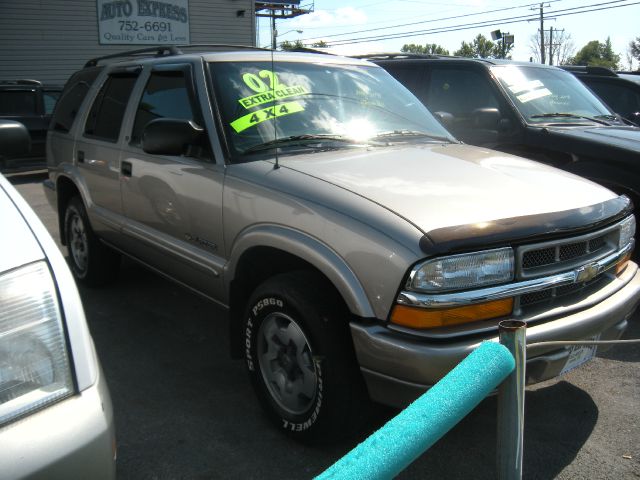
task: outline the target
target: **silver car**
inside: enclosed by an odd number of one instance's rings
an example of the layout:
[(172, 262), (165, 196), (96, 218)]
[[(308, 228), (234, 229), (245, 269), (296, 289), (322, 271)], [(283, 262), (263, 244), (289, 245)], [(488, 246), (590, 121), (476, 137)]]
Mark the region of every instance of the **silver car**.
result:
[[(115, 436), (111, 400), (88, 328), (75, 282), (62, 255), (40, 220), (4, 176), (0, 175), (0, 223), (2, 227), (0, 238), (0, 476), (4, 479), (38, 478), (47, 479), (115, 479)], [(6, 137), (0, 131), (0, 150)]]

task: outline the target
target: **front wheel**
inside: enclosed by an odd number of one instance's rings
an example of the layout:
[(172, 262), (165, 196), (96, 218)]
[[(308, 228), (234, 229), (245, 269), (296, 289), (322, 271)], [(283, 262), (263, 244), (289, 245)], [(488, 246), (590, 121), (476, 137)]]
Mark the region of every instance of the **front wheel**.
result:
[(319, 276), (305, 272), (277, 275), (260, 285), (252, 295), (244, 318), (245, 356), (251, 382), (258, 397), (270, 418), (280, 429), (301, 441), (322, 442), (351, 434), (360, 426), (369, 403), (356, 361), (348, 328), (348, 314), (340, 299)]
[(117, 275), (120, 262), (120, 255), (100, 242), (92, 229), (82, 200), (78, 197), (73, 197), (69, 202), (65, 210), (64, 223), (66, 241), (68, 248), (70, 269), (77, 280), (89, 286), (99, 286), (113, 281)]

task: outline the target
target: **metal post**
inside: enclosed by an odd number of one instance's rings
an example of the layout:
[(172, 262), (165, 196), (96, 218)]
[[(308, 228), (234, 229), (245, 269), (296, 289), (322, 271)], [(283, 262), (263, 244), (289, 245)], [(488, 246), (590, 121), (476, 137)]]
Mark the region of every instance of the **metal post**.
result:
[(499, 323), (499, 341), (514, 355), (515, 369), (500, 385), (498, 395), (498, 408), (497, 457), (498, 479), (503, 480), (522, 480), (523, 452), (524, 418), (525, 379), (526, 367), (526, 323), (521, 321), (504, 321)]

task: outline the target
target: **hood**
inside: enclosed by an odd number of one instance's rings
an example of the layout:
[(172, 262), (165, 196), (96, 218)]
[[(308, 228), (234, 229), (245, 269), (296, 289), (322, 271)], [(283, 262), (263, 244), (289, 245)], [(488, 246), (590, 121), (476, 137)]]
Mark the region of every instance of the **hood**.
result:
[(557, 149), (563, 151), (570, 151), (582, 155), (594, 157), (601, 157), (617, 161), (622, 160), (621, 156), (627, 160), (640, 161), (640, 128), (629, 126), (605, 126), (581, 127), (566, 127), (548, 126), (539, 130), (547, 138), (541, 140), (556, 145)]
[(615, 198), (614, 193), (594, 183), (566, 172), (518, 157), (486, 149), (459, 144), (391, 147), (375, 147), (356, 152), (341, 150), (333, 152), (280, 157), (280, 165), (317, 178), (352, 192), (391, 211), (410, 222), (424, 233), (438, 228), (486, 222), (501, 219), (556, 212), (586, 207)]
[(636, 150), (640, 150), (640, 128), (631, 126), (593, 126), (595, 127), (582, 128), (568, 127), (570, 128), (554, 127), (544, 127), (555, 134), (571, 138), (580, 139), (590, 142), (605, 143), (609, 145), (621, 148), (627, 148)]
[(44, 258), (44, 254), (32, 231), (29, 227), (24, 218), (5, 190), (9, 183), (0, 175), (0, 219), (2, 219), (2, 229), (3, 233), (0, 237), (0, 274), (6, 271)]

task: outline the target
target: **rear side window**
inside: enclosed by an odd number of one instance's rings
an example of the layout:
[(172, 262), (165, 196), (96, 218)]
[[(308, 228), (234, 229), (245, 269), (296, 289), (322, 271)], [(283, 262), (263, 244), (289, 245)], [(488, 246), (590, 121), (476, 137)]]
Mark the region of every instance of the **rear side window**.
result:
[(386, 70), (395, 78), (399, 81), (408, 89), (424, 104), (426, 104), (426, 91), (427, 89), (426, 74), (423, 67), (416, 63), (404, 65), (398, 63), (394, 65), (392, 62), (380, 65)]
[(445, 68), (432, 70), (428, 92), (426, 98), (428, 108), (433, 112), (448, 112), (457, 117), (469, 117), (475, 109), (484, 108), (499, 108), (499, 103), (492, 91), (488, 79), (478, 72), (468, 69)]
[(144, 128), (150, 121), (159, 118), (171, 118), (189, 120), (195, 120), (184, 71), (152, 72), (137, 110), (133, 129), (131, 143), (139, 145)]
[(37, 94), (35, 90), (5, 90), (0, 92), (0, 115), (37, 115)]
[(137, 79), (137, 74), (117, 74), (109, 76), (107, 80), (96, 97), (86, 122), (84, 131), (85, 135), (95, 137), (114, 142), (118, 139), (127, 104), (133, 88)]
[(45, 113), (47, 115), (51, 114), (54, 110), (55, 105), (60, 95), (60, 91), (56, 91), (51, 90), (51, 91), (42, 91)]
[(67, 83), (55, 108), (50, 128), (56, 131), (65, 132), (69, 132), (80, 108), (91, 86), (101, 71), (102, 67), (95, 67), (82, 70), (73, 75)]
[(640, 93), (637, 92), (623, 85), (605, 82), (592, 81), (586, 82), (589, 87), (616, 112), (627, 116), (634, 112), (640, 111)]

